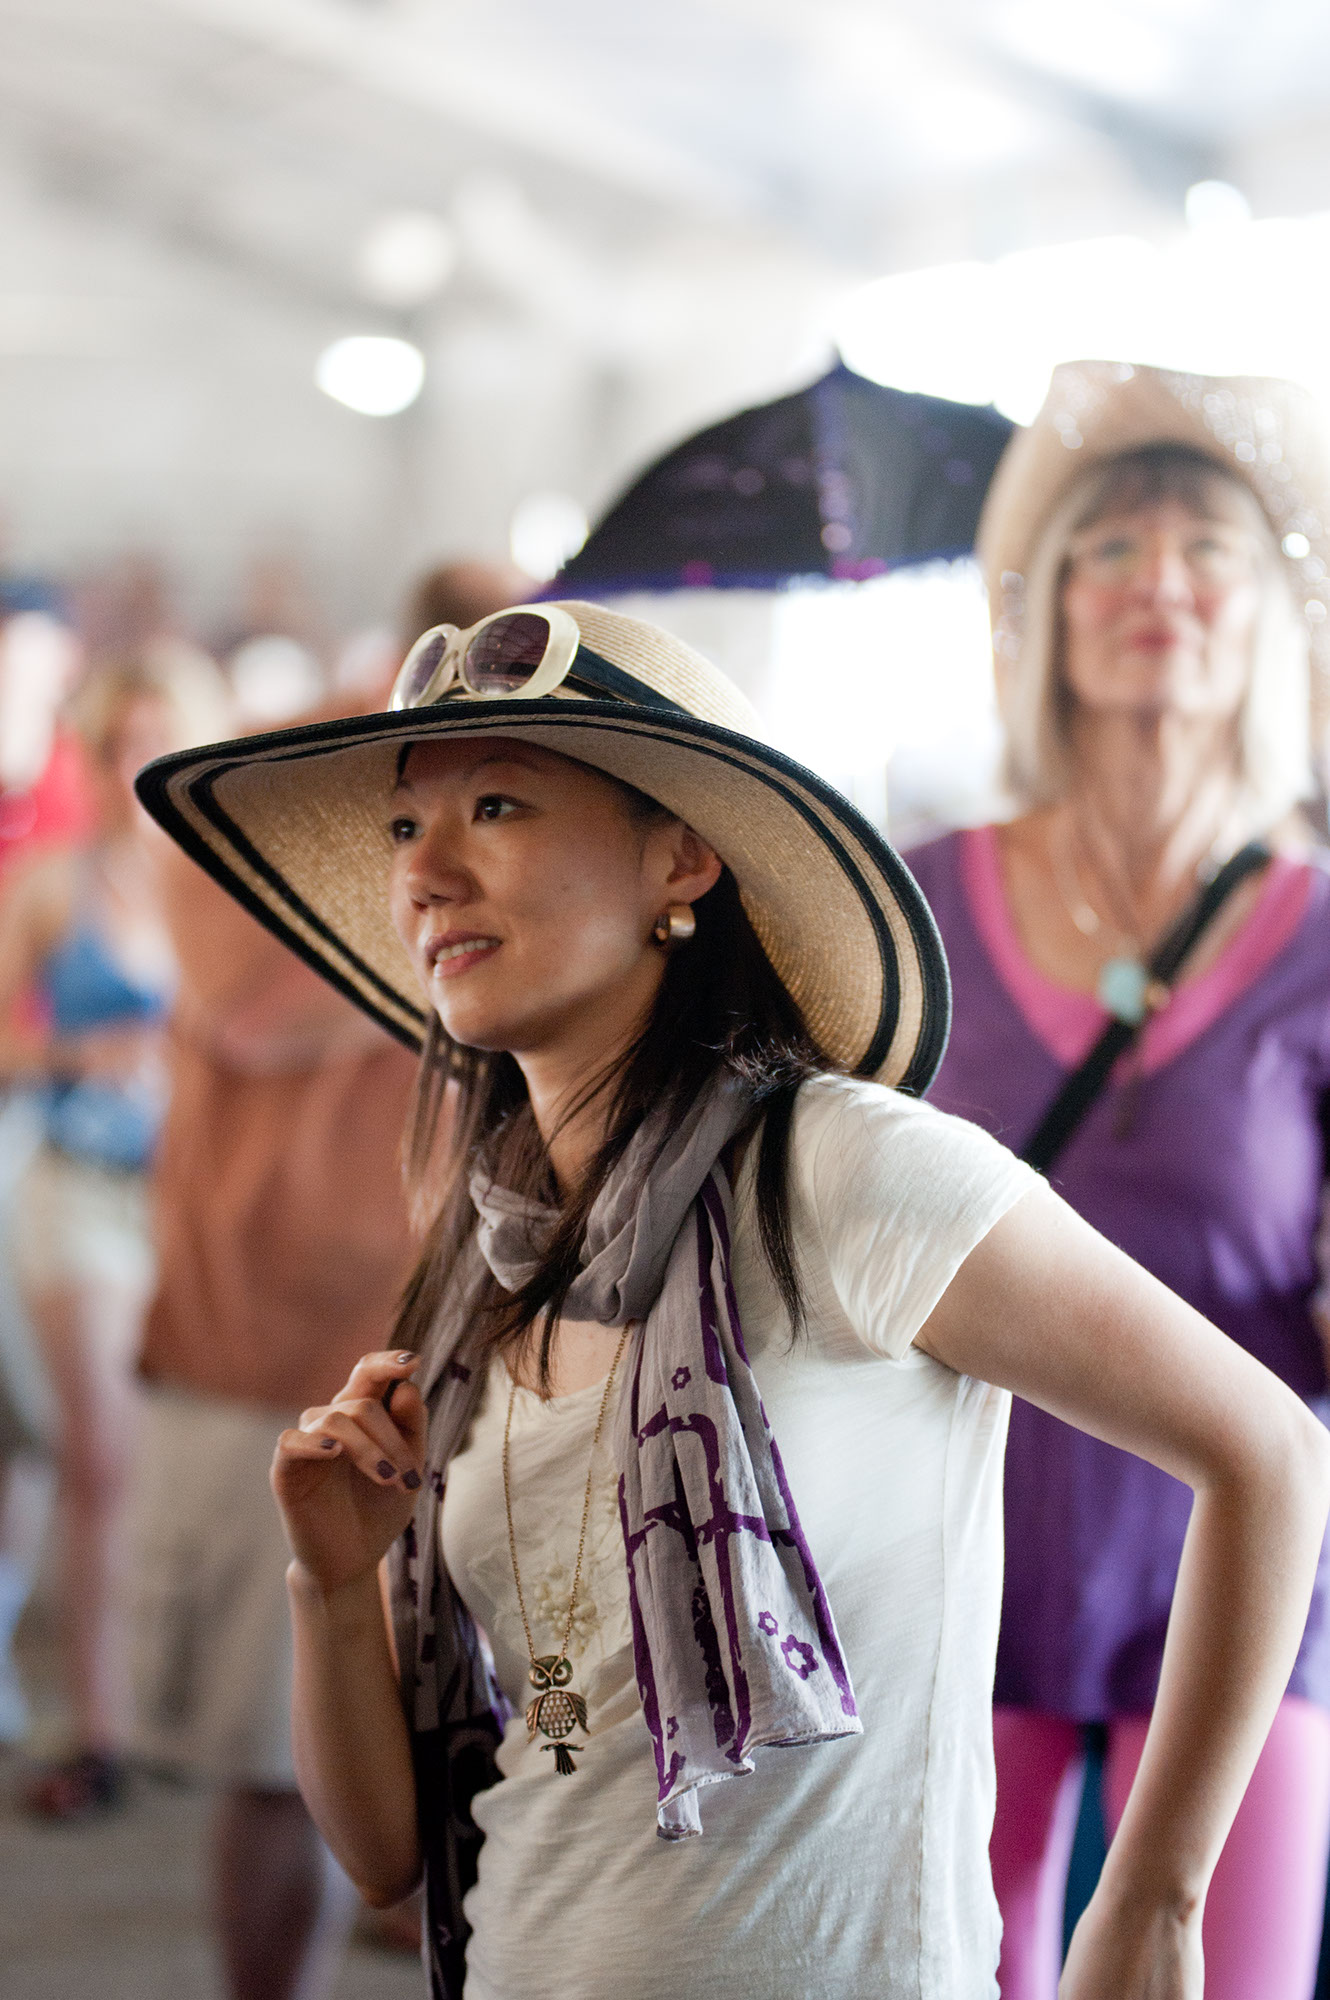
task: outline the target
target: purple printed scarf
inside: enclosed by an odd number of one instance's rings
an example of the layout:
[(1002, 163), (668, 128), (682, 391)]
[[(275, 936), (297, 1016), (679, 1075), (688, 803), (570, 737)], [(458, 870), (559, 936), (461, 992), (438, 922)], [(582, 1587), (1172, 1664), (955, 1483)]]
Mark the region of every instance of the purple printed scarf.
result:
[[(637, 1681), (658, 1770), (658, 1833), (670, 1840), (700, 1834), (699, 1789), (751, 1770), (757, 1747), (813, 1744), (862, 1730), (829, 1604), (804, 1534), (747, 1357), (730, 1275), (731, 1197), (719, 1158), (750, 1115), (750, 1099), (729, 1080), (706, 1091), (659, 1151), (659, 1125), (646, 1120), (591, 1210), (584, 1265), (564, 1308), (569, 1318), (616, 1327), (638, 1321), (630, 1388), (617, 1397), (613, 1424)], [(398, 1653), (415, 1745), (430, 1904), (427, 1947), (438, 1997), (460, 1995), (465, 1942), (459, 1902), (473, 1876), (480, 1838), (470, 1821), (470, 1799), (495, 1776), (491, 1758), (507, 1714), (468, 1615), (448, 1580), (440, 1545), (441, 1503), (448, 1462), (462, 1444), (483, 1385), (485, 1358), (468, 1309), (487, 1266), (508, 1290), (528, 1275), (552, 1215), (494, 1185), (481, 1170), (471, 1180), (479, 1221), (453, 1299), (437, 1326), (421, 1384), (431, 1414), (426, 1475), (413, 1524), (394, 1551), (393, 1599)]]

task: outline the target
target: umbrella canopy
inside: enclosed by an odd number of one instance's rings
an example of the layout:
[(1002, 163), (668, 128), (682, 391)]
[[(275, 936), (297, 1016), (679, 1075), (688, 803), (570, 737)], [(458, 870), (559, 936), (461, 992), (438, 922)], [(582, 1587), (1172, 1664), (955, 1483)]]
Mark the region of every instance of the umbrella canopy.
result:
[(743, 412), (694, 435), (648, 468), (618, 500), (548, 590), (548, 595), (593, 595), (692, 588), (772, 588), (798, 577), (862, 580), (896, 567), (970, 553), (984, 493), (1014, 425), (994, 409), (902, 392), (870, 382), (841, 364), (802, 391)]

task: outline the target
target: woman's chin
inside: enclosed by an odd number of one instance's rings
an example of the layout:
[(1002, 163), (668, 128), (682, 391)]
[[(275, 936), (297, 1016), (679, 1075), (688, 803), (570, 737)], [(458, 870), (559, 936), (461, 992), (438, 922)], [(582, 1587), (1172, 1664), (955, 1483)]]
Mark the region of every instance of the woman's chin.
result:
[(1188, 664), (1162, 660), (1137, 663), (1135, 671), (1119, 674), (1113, 686), (1096, 690), (1093, 697), (1082, 695), (1079, 705), (1092, 717), (1130, 716), (1142, 719), (1160, 718), (1169, 715), (1219, 718), (1233, 713), (1240, 704), (1243, 690), (1217, 686), (1209, 677)]
[(434, 1011), (449, 1039), (460, 1046), (472, 1049), (479, 1053), (504, 1053), (509, 1045), (502, 1026), (497, 1023), (474, 1018), (465, 1010), (436, 1006)]

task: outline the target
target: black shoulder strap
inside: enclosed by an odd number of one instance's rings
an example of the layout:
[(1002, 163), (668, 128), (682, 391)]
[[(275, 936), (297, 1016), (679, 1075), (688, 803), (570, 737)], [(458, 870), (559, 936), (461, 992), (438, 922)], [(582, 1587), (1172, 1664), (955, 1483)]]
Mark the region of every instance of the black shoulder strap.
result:
[[(1112, 1018), (1079, 1067), (1068, 1076), (1022, 1148), (1019, 1157), (1046, 1174), (1101, 1093), (1116, 1063), (1143, 1031), (1149, 1008), (1137, 1019)], [(1264, 842), (1253, 841), (1234, 854), (1205, 886), (1157, 948), (1145, 968), (1153, 985), (1168, 987), (1233, 890), (1271, 857)]]

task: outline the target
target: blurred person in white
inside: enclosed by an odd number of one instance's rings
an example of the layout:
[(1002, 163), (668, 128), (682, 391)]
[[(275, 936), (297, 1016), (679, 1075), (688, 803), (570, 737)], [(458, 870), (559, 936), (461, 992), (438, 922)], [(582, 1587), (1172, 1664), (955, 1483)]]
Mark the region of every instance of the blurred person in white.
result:
[[(0, 908), (0, 1072), (39, 1091), (41, 1142), (18, 1190), (14, 1247), (18, 1274), (54, 1396), (63, 1664), (71, 1738), (67, 1756), (35, 1772), (24, 1790), (27, 1808), (44, 1818), (67, 1819), (115, 1806), (123, 1793), (122, 1745), (128, 1722), (120, 1608), (122, 1510), (134, 1421), (132, 1373), (153, 1270), (145, 1178), (165, 1100), (160, 1038), (175, 972), (159, 905), (160, 840), (133, 796), (133, 775), (146, 759), (211, 734), (221, 688), (206, 677), (132, 658), (95, 666), (72, 698), (68, 717), (83, 746), (93, 816), (88, 839), (26, 861), (13, 871)], [(41, 1003), (38, 1018), (10, 1023), (13, 1006), (30, 989)]]
[[(15, 1192), (40, 1138), (40, 1111), (32, 1092), (14, 1084), (0, 1085), (0, 1743), (21, 1741), (28, 1729), (28, 1708), (13, 1657), (12, 1637), (36, 1570), (50, 1495), (50, 1398), (12, 1265), (11, 1228)], [(78, 747), (57, 726), (57, 715), (81, 663), (82, 651), (54, 592), (36, 581), (7, 578), (0, 582), (0, 884), (8, 878), (22, 857), (81, 836), (87, 825), (86, 787)]]
[[(230, 2000), (321, 2000), (331, 1991), (356, 1904), (348, 1882), (323, 1845), (297, 1789), (290, 1740), (291, 1646), (285, 1582), (289, 1553), (266, 1480), (277, 1437), (303, 1407), (330, 1396), (364, 1345), (385, 1339), (412, 1255), (398, 1151), (416, 1066), (406, 1052), (312, 972), (179, 852), (164, 867), (165, 905), (180, 977), (168, 1046), (172, 1092), (154, 1175), (159, 1269), (140, 1360), (146, 1399), (132, 1510), (135, 1748), (155, 1765), (183, 1772), (216, 1788), (208, 1887)], [(428, 624), (468, 621), (533, 586), (509, 570), (472, 563), (447, 565), (423, 579), (404, 618), (403, 649)], [(390, 656), (376, 686), (339, 696), (295, 720), (327, 719), (381, 706), (399, 659)], [(242, 723), (272, 722), (283, 667), (278, 655), (273, 686), (236, 688)], [(419, 1930), (409, 1911), (396, 1921), (403, 1942), (416, 1949)]]

